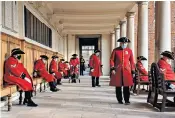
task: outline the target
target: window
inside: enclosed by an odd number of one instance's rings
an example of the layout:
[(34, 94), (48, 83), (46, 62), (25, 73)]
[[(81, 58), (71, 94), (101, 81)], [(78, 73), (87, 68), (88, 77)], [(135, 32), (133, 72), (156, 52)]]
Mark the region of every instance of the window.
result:
[(25, 24), (25, 37), (30, 38), (30, 39), (42, 44), (48, 46), (48, 47), (52, 47), (52, 30), (43, 23), (37, 18), (25, 7), (24, 8), (24, 14), (25, 18), (24, 16), (25, 20), (24, 18)]

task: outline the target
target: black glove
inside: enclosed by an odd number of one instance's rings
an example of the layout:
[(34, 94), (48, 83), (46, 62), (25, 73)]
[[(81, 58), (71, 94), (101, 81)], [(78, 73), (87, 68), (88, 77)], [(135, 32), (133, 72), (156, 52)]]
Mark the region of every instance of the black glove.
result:
[(22, 73), (21, 77), (23, 80), (26, 76), (26, 74)]
[(103, 66), (104, 65), (101, 65), (101, 69)]
[(95, 68), (90, 67), (90, 71), (91, 70)]

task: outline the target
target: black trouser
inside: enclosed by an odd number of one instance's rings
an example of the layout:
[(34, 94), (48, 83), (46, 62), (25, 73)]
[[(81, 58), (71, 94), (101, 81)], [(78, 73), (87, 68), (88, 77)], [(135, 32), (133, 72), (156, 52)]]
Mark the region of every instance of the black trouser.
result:
[[(123, 87), (123, 92), (125, 102), (129, 102), (130, 95), (130, 91), (129, 86), (125, 86), (127, 87)], [(122, 102), (123, 99), (122, 94), (122, 90), (121, 89), (122, 87), (116, 87), (116, 97), (118, 101), (118, 102)]]
[(92, 76), (92, 87), (99, 86), (99, 77), (96, 77)]
[(80, 65), (80, 75), (85, 75), (83, 73), (84, 69), (84, 65)]

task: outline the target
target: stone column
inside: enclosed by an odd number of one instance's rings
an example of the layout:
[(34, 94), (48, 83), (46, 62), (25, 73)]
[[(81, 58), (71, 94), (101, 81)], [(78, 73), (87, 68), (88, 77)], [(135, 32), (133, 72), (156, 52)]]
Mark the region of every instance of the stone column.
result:
[(119, 25), (120, 23), (120, 37), (126, 37), (126, 21), (124, 20), (125, 21), (120, 21)]
[(22, 1), (18, 1), (18, 25), (19, 23), (18, 27), (19, 25), (18, 30), (19, 34), (19, 38), (24, 39), (25, 35), (25, 29), (24, 31), (25, 27), (23, 23), (24, 21), (23, 22), (24, 18), (23, 19), (24, 15), (24, 12), (23, 14), (24, 9), (23, 4), (24, 6), (24, 2)]
[[(138, 2), (138, 56), (143, 56), (147, 58), (148, 59), (148, 6), (148, 2)], [(147, 61), (146, 60), (144, 64), (143, 64), (147, 71), (148, 69), (148, 60)]]
[(115, 47), (119, 47), (119, 42), (116, 41), (120, 38), (120, 28), (118, 27), (116, 28), (115, 29), (115, 40), (116, 44)]
[(134, 26), (134, 17), (135, 13), (133, 12), (129, 12), (126, 14), (127, 20), (127, 36), (130, 40), (132, 42), (128, 44), (130, 45), (128, 45), (131, 50), (133, 51), (133, 55), (135, 56), (134, 52), (135, 54), (135, 44), (134, 46), (135, 42), (134, 37), (135, 39), (134, 33), (134, 29), (135, 31)]
[(171, 6), (170, 1), (160, 1), (156, 3), (158, 3), (158, 7), (157, 5), (159, 12), (159, 18), (157, 19), (159, 24), (158, 23), (159, 27), (158, 29), (157, 29), (159, 33), (158, 32), (157, 38), (160, 40), (158, 41), (159, 45), (158, 53), (160, 56), (160, 53), (167, 50), (167, 51), (171, 51)]
[(110, 54), (112, 52), (115, 47), (116, 43), (115, 38), (115, 32), (112, 32), (111, 35), (111, 49), (110, 52), (111, 50)]

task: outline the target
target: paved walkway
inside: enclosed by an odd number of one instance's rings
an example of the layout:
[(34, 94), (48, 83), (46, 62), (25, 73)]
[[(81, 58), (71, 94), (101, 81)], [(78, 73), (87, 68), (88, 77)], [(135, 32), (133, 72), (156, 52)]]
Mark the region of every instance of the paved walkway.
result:
[(108, 86), (108, 80), (105, 78), (101, 79), (101, 83), (102, 87), (98, 88), (92, 88), (91, 86), (91, 82), (89, 78), (90, 77), (84, 77), (82, 78), (81, 79), (81, 83), (72, 84), (68, 83), (68, 80), (64, 80), (62, 86), (59, 87), (63, 90), (55, 93), (50, 92), (49, 90), (45, 92), (40, 93), (38, 92), (37, 96), (33, 98), (35, 102), (39, 104), (39, 107), (33, 108), (28, 107), (21, 105), (22, 106), (17, 105), (18, 101), (14, 101), (13, 103), (13, 107), (12, 111), (8, 112), (6, 111), (7, 107), (3, 107), (2, 110), (2, 118), (175, 118), (175, 109), (174, 112), (167, 112), (161, 113), (154, 109), (149, 105), (146, 102), (146, 95), (132, 96), (131, 97), (131, 102), (132, 104), (128, 106), (124, 105), (119, 105), (116, 100), (114, 88)]

